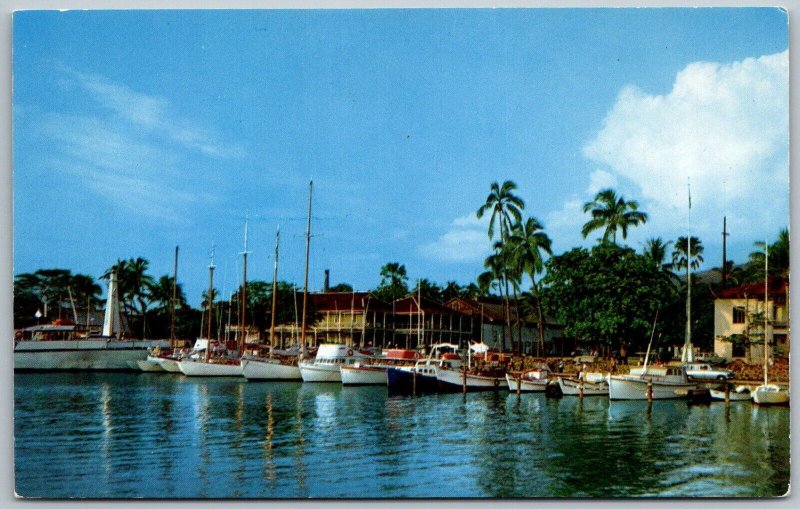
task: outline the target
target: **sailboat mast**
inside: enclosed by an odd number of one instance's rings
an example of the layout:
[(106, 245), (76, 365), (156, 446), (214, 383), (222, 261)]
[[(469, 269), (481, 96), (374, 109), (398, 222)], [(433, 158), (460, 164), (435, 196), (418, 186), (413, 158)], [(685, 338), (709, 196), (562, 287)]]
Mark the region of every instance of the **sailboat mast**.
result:
[(179, 246), (176, 246), (175, 251), (173, 278), (173, 288), (171, 304), (170, 341), (169, 345), (171, 350), (175, 348), (175, 327), (176, 309), (177, 283), (178, 256), (179, 252)]
[(243, 255), (243, 276), (241, 302), (241, 311), (239, 328), (240, 332), (240, 340), (238, 345), (238, 352), (241, 357), (244, 350), (245, 340), (246, 340), (245, 333), (247, 299), (247, 257), (248, 253), (247, 249), (248, 243), (248, 222), (246, 217), (245, 221), (244, 236), (244, 250), (241, 254)]
[(688, 223), (687, 228), (688, 232), (687, 239), (687, 251), (686, 255), (687, 271), (687, 287), (686, 310), (686, 325), (684, 351), (683, 350), (682, 361), (687, 362), (693, 362), (693, 356), (691, 338), (691, 263), (692, 259), (691, 226), (691, 197), (690, 182), (687, 178), (688, 198)]
[(275, 322), (276, 318), (277, 286), (278, 261), (279, 249), (279, 240), (280, 232), (279, 226), (276, 233), (274, 266), (273, 279), (272, 299), (271, 308), (270, 342), (270, 356), (275, 346), (274, 338)]
[(768, 386), (768, 327), (768, 289), (768, 244), (765, 240), (765, 279), (764, 286), (765, 290), (764, 303), (764, 344), (763, 348), (764, 366), (764, 386)]
[(207, 339), (205, 361), (209, 362), (210, 358), (212, 334), (213, 302), (213, 273), (215, 268), (214, 261), (214, 249), (215, 247), (212, 243), (211, 254), (211, 261), (209, 267), (209, 274), (208, 307)]
[(307, 221), (306, 244), (305, 272), (304, 279), (303, 309), (301, 331), (301, 343), (304, 347), (306, 344), (307, 299), (308, 297), (308, 275), (310, 252), (311, 226), (311, 210), (313, 186), (313, 178), (309, 184), (309, 195)]

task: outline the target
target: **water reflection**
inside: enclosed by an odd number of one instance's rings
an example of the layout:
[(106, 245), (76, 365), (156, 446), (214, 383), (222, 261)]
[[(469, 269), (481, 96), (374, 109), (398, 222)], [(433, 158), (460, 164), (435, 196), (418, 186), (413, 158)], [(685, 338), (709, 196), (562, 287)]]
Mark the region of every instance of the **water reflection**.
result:
[(611, 402), (602, 398), (548, 399), (539, 394), (472, 393), (388, 398), (383, 387), (344, 388), (335, 384), (266, 383), (253, 385), (232, 380), (192, 380), (184, 377), (107, 374), (77, 375), (39, 374), (15, 377), (15, 463), (18, 491), (25, 496), (178, 497), (547, 497), (586, 496), (597, 497), (691, 495), (759, 496), (784, 494), (789, 483), (789, 409), (752, 407), (749, 403), (690, 406), (681, 401)]

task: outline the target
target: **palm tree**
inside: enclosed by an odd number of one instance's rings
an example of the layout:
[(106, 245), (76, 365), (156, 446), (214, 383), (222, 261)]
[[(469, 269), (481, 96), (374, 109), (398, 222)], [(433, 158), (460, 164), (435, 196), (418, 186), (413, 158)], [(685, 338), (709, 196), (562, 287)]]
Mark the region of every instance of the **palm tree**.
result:
[(107, 277), (112, 272), (116, 272), (118, 284), (118, 290), (123, 307), (140, 316), (142, 321), (142, 338), (146, 337), (146, 315), (148, 306), (150, 302), (150, 290), (154, 283), (153, 277), (146, 273), (149, 267), (149, 261), (138, 256), (136, 259), (118, 260), (116, 264), (106, 271), (103, 277)]
[(544, 260), (543, 253), (552, 256), (551, 238), (543, 231), (543, 225), (534, 217), (530, 217), (523, 223), (517, 223), (512, 230), (510, 242), (514, 247), (514, 253), (521, 270), (529, 275), (531, 282), (531, 293), (535, 303), (537, 318), (537, 330), (539, 337), (539, 353), (543, 352), (545, 339), (544, 324), (544, 315), (540, 300), (540, 288), (535, 276), (544, 270)]
[[(694, 270), (698, 269), (700, 265), (704, 260), (702, 254), (704, 251), (701, 241), (697, 237), (693, 236), (689, 239), (681, 235), (675, 242), (675, 247), (672, 254), (672, 258), (671, 269), (678, 271), (684, 269), (688, 270), (690, 266)], [(691, 252), (690, 252), (689, 244), (691, 244)]]
[(671, 263), (665, 261), (667, 257), (667, 250), (672, 241), (665, 242), (659, 237), (655, 237), (647, 240), (644, 246), (642, 254), (646, 257), (653, 261), (656, 268), (660, 270), (669, 270), (671, 267)]
[[(525, 206), (524, 201), (512, 192), (518, 187), (513, 181), (506, 181), (500, 186), (497, 182), (493, 182), (490, 187), (490, 192), (485, 202), (476, 212), (477, 219), (481, 219), (487, 212), (491, 211), (488, 230), (488, 235), (490, 240), (494, 238), (495, 224), (499, 224), (500, 232), (500, 240), (495, 246), (495, 251), (499, 253), (506, 242), (512, 225), (512, 220), (518, 223), (521, 219), (521, 211)], [(507, 275), (503, 274), (501, 280), (504, 285), (506, 316), (506, 320), (510, 328), (509, 293), (508, 284), (509, 280)]]
[[(769, 245), (769, 266), (770, 274), (782, 277), (788, 277), (790, 257), (789, 254), (789, 234), (788, 229), (782, 229), (779, 233), (778, 238), (775, 243)], [(755, 250), (749, 254), (749, 279), (755, 281), (764, 280), (764, 273), (765, 241), (759, 241), (754, 243)]]
[[(493, 287), (499, 288), (502, 297), (502, 288), (505, 287), (505, 299), (502, 301), (503, 315), (507, 318), (501, 322), (501, 350), (505, 350), (506, 324), (510, 329), (510, 314), (508, 310), (509, 304), (507, 293), (508, 293), (508, 285), (507, 280), (509, 268), (508, 253), (498, 247), (503, 245), (499, 241), (495, 245), (495, 253), (486, 258), (484, 262), (484, 267), (487, 271), (478, 276), (478, 283), (481, 287), (486, 289), (486, 293)], [(493, 283), (497, 282), (496, 287)]]
[(408, 278), (405, 266), (396, 262), (391, 262), (384, 265), (380, 270), (381, 282), (375, 293), (384, 300), (394, 300), (408, 293), (408, 289), (407, 282)]
[(603, 189), (596, 195), (594, 201), (585, 203), (583, 209), (585, 213), (591, 213), (591, 219), (582, 227), (582, 234), (585, 239), (590, 232), (598, 229), (605, 228), (602, 239), (602, 243), (608, 243), (610, 238), (612, 243), (616, 244), (617, 230), (621, 231), (623, 240), (627, 237), (628, 228), (646, 223), (649, 215), (638, 210), (638, 202), (633, 200), (627, 202), (622, 196), (618, 196), (613, 189)]

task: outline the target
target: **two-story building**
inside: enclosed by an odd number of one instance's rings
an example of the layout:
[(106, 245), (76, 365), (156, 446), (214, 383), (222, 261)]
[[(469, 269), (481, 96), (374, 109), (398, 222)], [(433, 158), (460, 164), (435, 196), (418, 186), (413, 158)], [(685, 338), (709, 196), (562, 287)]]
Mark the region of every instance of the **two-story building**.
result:
[(773, 356), (788, 357), (789, 347), (788, 281), (784, 278), (774, 277), (768, 279), (768, 295), (765, 303), (765, 283), (754, 283), (726, 289), (717, 293), (714, 305), (714, 353), (726, 359), (741, 358), (754, 362), (763, 360), (764, 316), (765, 311), (768, 318), (767, 338), (772, 347)]

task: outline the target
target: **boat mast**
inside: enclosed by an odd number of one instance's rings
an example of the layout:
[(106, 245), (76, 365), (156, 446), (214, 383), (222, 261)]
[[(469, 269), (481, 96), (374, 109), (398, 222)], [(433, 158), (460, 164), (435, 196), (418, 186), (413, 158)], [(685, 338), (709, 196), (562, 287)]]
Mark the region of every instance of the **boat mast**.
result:
[(208, 266), (209, 270), (209, 276), (208, 305), (207, 340), (205, 358), (205, 362), (209, 362), (210, 359), (211, 345), (213, 309), (213, 273), (215, 268), (214, 261), (214, 245), (212, 242), (210, 266)]
[(689, 209), (688, 228), (686, 261), (687, 265), (687, 287), (686, 310), (686, 327), (684, 348), (682, 354), (682, 362), (693, 362), (693, 356), (691, 338), (691, 251), (691, 202), (690, 181), (688, 181), (688, 199)]
[(271, 311), (270, 340), (270, 358), (275, 347), (274, 337), (275, 325), (277, 285), (278, 262), (279, 248), (279, 242), (280, 230), (278, 225), (276, 234), (274, 267)]
[(171, 303), (171, 312), (170, 335), (170, 344), (169, 342), (170, 349), (174, 349), (175, 337), (176, 300), (177, 292), (177, 278), (178, 260), (179, 246), (176, 246), (175, 251), (173, 279), (173, 289)]
[(309, 184), (309, 195), (307, 221), (306, 244), (305, 272), (304, 279), (303, 309), (301, 331), (301, 343), (305, 348), (306, 342), (307, 305), (308, 289), (308, 275), (310, 252), (311, 226), (311, 208), (312, 202), (313, 178)]
[(764, 305), (764, 345), (763, 349), (764, 365), (764, 383), (765, 389), (768, 384), (768, 309), (768, 244), (765, 240), (765, 281), (764, 286), (765, 290)]
[(241, 309), (240, 324), (239, 328), (240, 332), (240, 338), (238, 346), (238, 352), (240, 356), (243, 354), (246, 337), (245, 339), (246, 308), (247, 306), (247, 257), (248, 253), (247, 249), (248, 241), (248, 221), (246, 216), (245, 222), (244, 235), (244, 251), (239, 254), (243, 254), (243, 277), (241, 297)]

